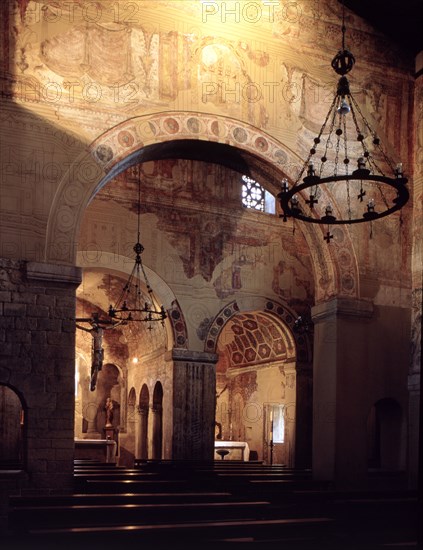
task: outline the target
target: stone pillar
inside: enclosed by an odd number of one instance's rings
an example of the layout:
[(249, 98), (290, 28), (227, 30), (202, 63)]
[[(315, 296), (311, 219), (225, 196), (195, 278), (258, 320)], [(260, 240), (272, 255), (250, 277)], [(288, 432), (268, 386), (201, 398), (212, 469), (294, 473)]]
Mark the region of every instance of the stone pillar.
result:
[(26, 463), (25, 468), (29, 473), (29, 485), (31, 489), (45, 491), (71, 488), (73, 483), (75, 384), (75, 290), (81, 280), (81, 269), (74, 267), (53, 265), (42, 263), (0, 259), (0, 336), (1, 346), (0, 383), (7, 384), (19, 391), (24, 404), (26, 424), (25, 429)]
[(287, 412), (290, 417), (294, 412), (295, 416), (295, 461), (294, 465), (297, 467), (305, 467), (310, 468), (312, 463), (312, 418), (313, 414), (312, 410), (313, 400), (313, 377), (312, 364), (307, 363), (297, 362), (295, 366), (296, 376), (295, 378), (296, 382), (295, 406), (293, 411), (289, 407)]
[(413, 176), (411, 189), (413, 205), (412, 252), (411, 260), (412, 280), (412, 309), (411, 313), (412, 339), (412, 353), (408, 383), (409, 393), (409, 448), (408, 459), (409, 485), (412, 489), (417, 487), (419, 475), (419, 453), (420, 455), (420, 464), (423, 457), (422, 449), (423, 441), (423, 431), (420, 421), (422, 415), (421, 410), (421, 363), (423, 291), (423, 244), (422, 222), (423, 214), (423, 116), (422, 112), (423, 98), (423, 50), (416, 56), (416, 76), (414, 94), (414, 128), (412, 141), (415, 145), (414, 149)]
[(218, 359), (217, 354), (177, 349), (173, 349), (172, 358), (174, 362), (173, 379), (173, 431), (172, 454), (174, 459), (214, 460), (214, 427), (215, 415), (216, 381), (215, 365)]
[(373, 309), (372, 303), (366, 301), (336, 298), (328, 302), (319, 304), (312, 309), (312, 317), (314, 324), (313, 406), (313, 476), (317, 479), (344, 482), (356, 478), (358, 472), (364, 477), (367, 466), (366, 459), (367, 455), (363, 447), (366, 442), (365, 434), (358, 433), (357, 424), (363, 422), (363, 411), (359, 411), (361, 402), (360, 391), (368, 364), (366, 338), (365, 334)]
[(163, 430), (162, 407), (160, 406), (156, 406), (151, 408), (152, 418), (152, 460), (159, 460), (162, 458), (163, 436)]
[(139, 411), (140, 440), (140, 444), (139, 448), (140, 452), (139, 458), (146, 460), (148, 459), (148, 408), (140, 408)]
[(285, 462), (288, 467), (294, 467), (295, 463), (296, 449), (296, 417), (297, 397), (296, 393), (297, 385), (296, 380), (297, 374), (294, 362), (284, 364), (284, 370), (286, 378), (285, 395), (286, 410), (285, 413), (285, 445), (286, 453)]
[(141, 421), (142, 410), (139, 406), (135, 406), (134, 413), (135, 424), (134, 435), (135, 442), (134, 457), (135, 459), (139, 459), (142, 457), (141, 444)]
[[(370, 449), (368, 439), (368, 419), (373, 406), (382, 400), (390, 400), (401, 412), (401, 433), (393, 434), (399, 458), (406, 455), (405, 431), (408, 401), (407, 382), (410, 348), (410, 316), (408, 308), (397, 306), (380, 306), (364, 300), (344, 298), (335, 298), (312, 308), (312, 314), (315, 328), (313, 380), (313, 475), (318, 479), (332, 480), (340, 487), (360, 488), (368, 483), (368, 461)], [(402, 467), (400, 458), (398, 468)]]

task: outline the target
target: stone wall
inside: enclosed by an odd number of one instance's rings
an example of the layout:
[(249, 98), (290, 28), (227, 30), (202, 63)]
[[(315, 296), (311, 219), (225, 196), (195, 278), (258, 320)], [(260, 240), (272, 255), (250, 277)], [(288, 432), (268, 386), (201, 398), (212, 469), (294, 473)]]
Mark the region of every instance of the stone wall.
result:
[(73, 319), (75, 312), (75, 287), (80, 283), (80, 270), (76, 268), (61, 267), (47, 264), (0, 259), (0, 384), (9, 386), (17, 392), (23, 404), (25, 424), (24, 428), (25, 468), (28, 475), (15, 485), (14, 491), (27, 490), (42, 492), (71, 489), (74, 448), (74, 387), (75, 365), (75, 328)]

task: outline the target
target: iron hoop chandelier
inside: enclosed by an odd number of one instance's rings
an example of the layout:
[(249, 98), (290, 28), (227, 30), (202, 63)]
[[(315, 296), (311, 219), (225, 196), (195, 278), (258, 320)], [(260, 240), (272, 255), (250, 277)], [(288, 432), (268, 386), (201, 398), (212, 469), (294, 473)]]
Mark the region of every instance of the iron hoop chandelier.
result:
[[(126, 323), (134, 321), (137, 322), (147, 322), (150, 330), (153, 322), (163, 322), (168, 317), (163, 305), (158, 306), (154, 293), (147, 276), (141, 257), (145, 247), (140, 243), (140, 226), (141, 204), (141, 183), (140, 170), (139, 168), (137, 181), (138, 185), (137, 218), (137, 241), (133, 248), (135, 255), (135, 262), (129, 277), (125, 283), (115, 304), (110, 306), (108, 312), (109, 317), (115, 321), (120, 321)], [(141, 284), (142, 279), (144, 281), (148, 296), (146, 297), (142, 291)]]
[[(282, 180), (281, 189), (278, 198), (283, 212), (282, 216), (284, 221), (291, 217), (306, 222), (328, 225), (327, 242), (333, 237), (330, 233), (329, 226), (339, 224), (352, 224), (368, 222), (387, 216), (401, 209), (409, 200), (409, 194), (406, 184), (408, 180), (404, 175), (401, 163), (394, 164), (381, 145), (381, 141), (365, 117), (351, 92), (349, 82), (346, 76), (354, 67), (355, 59), (352, 53), (345, 48), (345, 39), (344, 8), (343, 6), (342, 37), (342, 48), (333, 59), (331, 64), (334, 71), (340, 76), (335, 95), (325, 119), (294, 184), (290, 189), (287, 179)], [(356, 131), (356, 144), (348, 140), (348, 132)], [(315, 163), (316, 156), (320, 154), (320, 164)], [(351, 172), (350, 166), (356, 156), (355, 165)], [(334, 165), (332, 173), (328, 173), (330, 164)], [(387, 167), (388, 175), (382, 168), (382, 164)], [(367, 204), (362, 204), (366, 196)], [(323, 204), (323, 196), (327, 202)], [(332, 203), (326, 197), (331, 197)]]

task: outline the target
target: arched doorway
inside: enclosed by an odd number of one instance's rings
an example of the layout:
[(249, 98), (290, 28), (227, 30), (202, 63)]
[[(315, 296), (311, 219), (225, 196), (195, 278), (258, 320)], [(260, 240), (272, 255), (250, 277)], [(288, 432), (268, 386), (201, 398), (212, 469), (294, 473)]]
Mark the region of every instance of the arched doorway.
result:
[(4, 385), (0, 385), (0, 468), (20, 468), (24, 465), (25, 457), (24, 435), (25, 417), (24, 407), (20, 397), (11, 387)]
[(155, 385), (153, 393), (152, 414), (152, 460), (160, 460), (162, 457), (163, 425), (163, 420), (162, 416), (163, 408), (163, 389), (162, 384), (158, 381)]
[[(217, 383), (216, 424), (222, 426), (222, 439), (247, 445), (252, 459), (264, 460), (266, 463), (295, 465), (296, 395), (295, 360), (293, 356), (292, 336), (288, 338), (288, 328), (273, 315), (260, 311), (236, 313), (226, 323), (219, 335), (217, 342), (217, 351), (219, 358), (216, 369), (217, 373)], [(241, 459), (235, 451), (231, 451), (227, 458)], [(290, 422), (285, 422), (287, 409), (290, 408)]]

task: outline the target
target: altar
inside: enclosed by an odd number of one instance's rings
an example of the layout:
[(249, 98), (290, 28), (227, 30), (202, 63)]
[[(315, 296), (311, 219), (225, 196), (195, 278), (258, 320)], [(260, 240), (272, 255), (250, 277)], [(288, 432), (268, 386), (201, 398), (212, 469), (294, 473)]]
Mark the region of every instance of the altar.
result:
[(116, 463), (116, 454), (117, 446), (115, 441), (111, 439), (75, 439), (75, 459), (81, 459), (94, 460), (109, 463)]
[(229, 441), (215, 440), (214, 444), (215, 452), (214, 456), (215, 460), (221, 460), (221, 456), (216, 452), (223, 449), (229, 452), (224, 458), (226, 460), (239, 460), (248, 461), (250, 452), (248, 443), (239, 441)]

